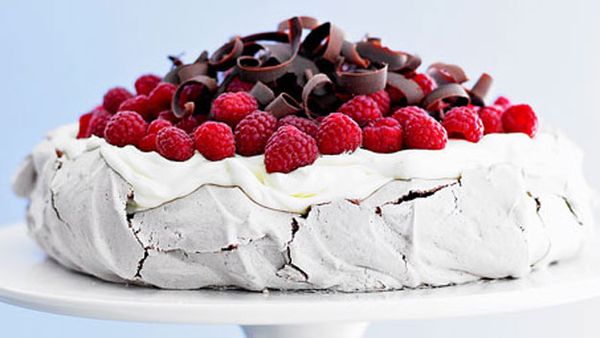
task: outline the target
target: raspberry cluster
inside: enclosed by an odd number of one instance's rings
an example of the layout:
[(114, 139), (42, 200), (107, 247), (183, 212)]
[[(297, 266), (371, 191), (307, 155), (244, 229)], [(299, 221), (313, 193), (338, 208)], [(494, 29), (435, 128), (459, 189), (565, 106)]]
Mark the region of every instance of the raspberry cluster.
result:
[[(135, 79), (133, 92), (123, 87), (114, 87), (106, 92), (100, 105), (80, 117), (78, 138), (100, 137), (116, 147), (133, 146), (144, 152), (154, 152), (171, 161), (186, 161), (198, 153), (209, 161), (219, 161), (230, 157), (263, 155), (266, 172), (287, 173), (312, 163), (320, 157), (351, 153), (360, 148), (379, 153), (392, 153), (408, 149), (443, 150), (450, 139), (461, 139), (475, 143), (491, 133), (522, 133), (534, 137), (538, 128), (538, 117), (529, 105), (512, 103), (506, 97), (500, 97), (490, 105), (484, 105), (484, 98), (491, 84), (491, 77), (484, 73), (470, 90), (463, 85), (468, 79), (460, 67), (441, 63), (432, 64), (425, 72), (418, 71), (421, 59), (411, 54), (392, 50), (382, 45), (379, 39), (371, 38), (352, 44), (335, 35), (324, 35), (329, 29), (328, 23), (309, 27), (311, 20), (292, 18), (275, 33), (257, 34), (233, 39), (209, 57), (205, 52), (192, 64), (187, 65), (172, 56), (173, 68), (164, 78), (150, 73)], [(303, 29), (312, 29), (311, 38), (302, 43), (298, 34)], [(255, 40), (274, 36), (274, 46), (266, 47)], [(259, 46), (265, 48), (264, 53), (256, 53)], [(250, 55), (259, 55), (254, 61)], [(288, 39), (280, 38), (287, 33)]]

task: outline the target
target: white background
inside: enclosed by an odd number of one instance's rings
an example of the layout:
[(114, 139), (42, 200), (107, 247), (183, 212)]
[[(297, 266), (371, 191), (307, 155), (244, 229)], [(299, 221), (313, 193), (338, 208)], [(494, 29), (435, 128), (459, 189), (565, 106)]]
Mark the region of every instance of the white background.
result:
[[(587, 154), (585, 171), (590, 182), (596, 188), (600, 187), (600, 162), (597, 148), (600, 142), (600, 65), (600, 2), (580, 0), (564, 1), (374, 1), (237, 1), (18, 1), (0, 1), (0, 125), (0, 223), (18, 222), (23, 218), (25, 203), (12, 195), (9, 188), (10, 177), (19, 161), (48, 129), (72, 121), (98, 103), (106, 89), (115, 85), (131, 86), (137, 75), (147, 72), (163, 73), (169, 68), (165, 55), (184, 53), (184, 59), (191, 62), (202, 49), (214, 50), (231, 36), (273, 29), (279, 21), (294, 15), (311, 15), (338, 25), (355, 41), (366, 33), (382, 37), (386, 45), (422, 55), (425, 64), (437, 61), (461, 64), (474, 79), (484, 70), (495, 77), (494, 92), (533, 105), (545, 126), (558, 127), (579, 143)], [(523, 313), (462, 319), (377, 324), (368, 333), (368, 337), (546, 337), (600, 337), (600, 323), (596, 318), (600, 310), (600, 300), (585, 303)], [(115, 323), (54, 316), (0, 305), (0, 337), (190, 337), (240, 337), (241, 333), (233, 326), (177, 326)]]

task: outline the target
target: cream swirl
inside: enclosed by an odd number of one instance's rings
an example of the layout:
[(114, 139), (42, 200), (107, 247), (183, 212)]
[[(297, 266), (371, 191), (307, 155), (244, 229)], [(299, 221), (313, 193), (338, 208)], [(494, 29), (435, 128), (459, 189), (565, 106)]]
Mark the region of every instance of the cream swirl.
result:
[(511, 164), (521, 168), (528, 176), (549, 179), (561, 185), (574, 185), (577, 190), (587, 187), (585, 182), (569, 182), (570, 178), (580, 177), (582, 152), (565, 137), (555, 132), (541, 132), (533, 139), (524, 134), (487, 134), (478, 144), (460, 140), (450, 140), (444, 150), (405, 150), (389, 154), (382, 154), (360, 149), (350, 154), (320, 156), (315, 163), (286, 174), (265, 172), (262, 155), (250, 157), (237, 156), (220, 161), (209, 161), (198, 153), (186, 162), (176, 162), (168, 160), (155, 153), (144, 153), (132, 146), (120, 148), (110, 145), (100, 138), (76, 139), (77, 125), (68, 125), (51, 132), (47, 140), (57, 149), (63, 152), (67, 158), (75, 158), (84, 152), (98, 149), (108, 165), (131, 185), (135, 193), (132, 209), (136, 211), (149, 209), (189, 194), (204, 185), (239, 186), (254, 202), (269, 208), (291, 212), (304, 212), (309, 206), (339, 199), (364, 199), (392, 180), (460, 178), (463, 171), (503, 163)]

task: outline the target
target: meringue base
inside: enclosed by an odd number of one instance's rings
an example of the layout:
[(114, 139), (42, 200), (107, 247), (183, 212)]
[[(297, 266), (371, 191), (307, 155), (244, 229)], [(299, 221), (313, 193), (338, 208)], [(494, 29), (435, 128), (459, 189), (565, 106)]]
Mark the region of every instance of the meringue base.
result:
[(27, 221), (31, 235), (46, 253), (65, 267), (113, 282), (149, 285), (167, 289), (189, 289), (230, 287), (256, 291), (267, 289), (294, 290), (331, 290), (347, 292), (378, 291), (460, 284), (478, 280), (525, 276), (533, 270), (576, 255), (590, 235), (592, 224), (589, 200), (544, 183), (524, 173), (521, 167), (509, 163), (466, 169), (458, 179), (426, 179), (392, 180), (362, 200), (340, 199), (311, 206), (305, 213), (280, 211), (257, 204), (240, 187), (205, 184), (185, 196), (146, 210), (130, 208), (136, 195), (132, 186), (107, 164), (99, 149), (87, 151), (75, 158), (68, 159), (49, 145), (28, 159), (20, 170), (15, 183), (15, 191), (30, 198)]

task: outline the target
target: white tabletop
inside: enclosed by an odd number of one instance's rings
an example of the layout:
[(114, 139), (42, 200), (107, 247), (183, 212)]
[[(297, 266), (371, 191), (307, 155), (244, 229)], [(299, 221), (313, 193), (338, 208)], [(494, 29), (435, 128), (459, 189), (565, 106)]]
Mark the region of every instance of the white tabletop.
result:
[(441, 288), (364, 294), (320, 293), (286, 293), (280, 292), (256, 293), (237, 291), (171, 291), (107, 283), (91, 277), (68, 271), (47, 258), (27, 236), (24, 224), (0, 228), (0, 300), (16, 305), (41, 311), (101, 319), (179, 323), (214, 323), (251, 325), (262, 324), (299, 324), (328, 322), (394, 320), (436, 318), (507, 312), (531, 309), (577, 301), (600, 296), (600, 246), (591, 244), (580, 258), (553, 266), (546, 270), (534, 272), (524, 279), (474, 283), (467, 285)]

